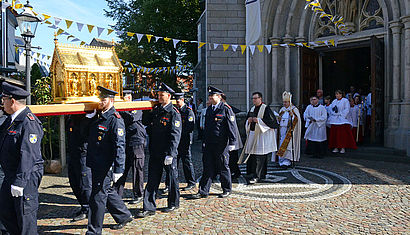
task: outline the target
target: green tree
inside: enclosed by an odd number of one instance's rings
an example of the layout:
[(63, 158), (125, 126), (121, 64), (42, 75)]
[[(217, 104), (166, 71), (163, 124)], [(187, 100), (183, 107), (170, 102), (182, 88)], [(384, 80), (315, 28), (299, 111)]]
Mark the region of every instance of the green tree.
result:
[[(172, 40), (168, 42), (161, 39), (155, 42), (155, 37), (152, 37), (150, 44), (145, 36), (139, 43), (136, 35), (132, 37), (127, 36), (126, 32), (132, 32), (188, 40), (196, 40), (197, 36), (197, 21), (201, 14), (198, 0), (107, 0), (109, 9), (105, 10), (108, 17), (113, 18), (116, 22), (115, 29), (125, 33), (119, 37), (124, 41), (116, 48), (120, 58), (147, 67), (163, 67), (179, 65), (187, 65), (191, 70), (197, 61), (197, 44), (187, 43), (180, 42), (175, 50)], [(163, 81), (173, 81), (173, 86), (176, 86), (175, 76), (166, 76), (160, 75)]]

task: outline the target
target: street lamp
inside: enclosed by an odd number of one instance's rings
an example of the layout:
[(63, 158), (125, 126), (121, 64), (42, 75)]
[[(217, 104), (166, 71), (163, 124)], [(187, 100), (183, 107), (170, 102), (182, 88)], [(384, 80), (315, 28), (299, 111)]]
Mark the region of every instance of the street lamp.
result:
[[(26, 53), (26, 89), (30, 94), (31, 92), (30, 65), (30, 59), (31, 49), (33, 48), (42, 49), (38, 47), (31, 47), (31, 41), (35, 36), (36, 31), (38, 23), (42, 20), (36, 16), (32, 11), (32, 7), (27, 0), (27, 4), (24, 5), (23, 12), (16, 16), (20, 30), (22, 36), (25, 42), (25, 46), (24, 46)], [(27, 104), (31, 104), (31, 96), (27, 96)]]

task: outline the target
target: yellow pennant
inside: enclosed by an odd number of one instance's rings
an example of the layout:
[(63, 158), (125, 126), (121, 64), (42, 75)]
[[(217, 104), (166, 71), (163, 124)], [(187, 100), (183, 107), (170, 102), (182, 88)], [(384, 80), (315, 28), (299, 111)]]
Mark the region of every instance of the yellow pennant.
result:
[(57, 34), (57, 36), (64, 32), (64, 30), (60, 29), (58, 29)]
[(263, 52), (264, 45), (257, 45), (257, 47), (259, 51), (259, 52)]
[(111, 29), (107, 29), (108, 33), (106, 34), (109, 35), (115, 30)]
[(49, 21), (45, 21), (46, 24), (53, 24)]
[(128, 36), (133, 37), (135, 34), (136, 33), (128, 32), (127, 33)]
[(247, 46), (245, 45), (240, 45), (242, 55), (243, 53), (244, 55), (245, 50)]
[(40, 57), (40, 53), (36, 53), (38, 59)]
[(166, 37), (162, 39), (164, 39), (164, 41), (168, 42), (172, 39), (170, 38)]
[(290, 44), (287, 45), (291, 46), (296, 46), (296, 44), (295, 44), (290, 43)]
[(207, 43), (201, 42), (199, 42), (199, 44), (198, 48), (200, 48), (206, 44)]
[(50, 15), (42, 14), (44, 16), (44, 20), (48, 20), (51, 16)]
[(309, 47), (311, 46), (307, 43), (303, 43), (303, 44), (305, 47)]
[(229, 47), (231, 46), (228, 44), (223, 44), (224, 53)]
[(83, 41), (79, 44), (82, 46), (83, 45), (87, 43)]
[(335, 46), (335, 42), (332, 38), (332, 40), (329, 40), (329, 42), (333, 45), (331, 46)]
[(68, 30), (70, 28), (73, 22), (74, 21), (66, 20), (65, 20), (67, 28)]
[(151, 40), (151, 39), (153, 36), (154, 35), (146, 34), (146, 36), (148, 40), (149, 44)]
[(95, 26), (93, 25), (89, 25), (87, 24), (88, 29), (90, 33), (91, 33), (93, 29)]
[(48, 61), (51, 57), (52, 56), (47, 56)]
[(181, 42), (186, 43), (190, 41), (187, 40), (181, 40)]
[(74, 38), (74, 36), (73, 35), (69, 35), (68, 37), (67, 35), (67, 40), (71, 39), (69, 38)]
[(17, 9), (23, 8), (23, 4), (19, 4), (21, 3), (17, 4), (16, 4), (14, 8)]

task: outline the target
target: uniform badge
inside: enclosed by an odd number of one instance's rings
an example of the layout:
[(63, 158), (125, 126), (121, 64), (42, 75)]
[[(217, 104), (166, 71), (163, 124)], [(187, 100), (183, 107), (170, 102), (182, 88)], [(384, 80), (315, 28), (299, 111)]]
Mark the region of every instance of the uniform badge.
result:
[(215, 118), (216, 123), (218, 120), (218, 118)]
[(101, 141), (102, 139), (102, 137), (100, 136), (98, 136), (98, 140)]
[(124, 130), (122, 128), (118, 128), (118, 132), (117, 130), (118, 136), (123, 136), (124, 134)]
[(29, 138), (30, 143), (35, 144), (38, 140), (38, 138), (36, 134), (31, 134), (30, 133)]
[(176, 127), (180, 127), (180, 121), (175, 121), (175, 125)]
[(194, 119), (191, 115), (188, 119), (189, 122), (192, 122)]
[(233, 123), (235, 120), (235, 116), (230, 116), (230, 119)]

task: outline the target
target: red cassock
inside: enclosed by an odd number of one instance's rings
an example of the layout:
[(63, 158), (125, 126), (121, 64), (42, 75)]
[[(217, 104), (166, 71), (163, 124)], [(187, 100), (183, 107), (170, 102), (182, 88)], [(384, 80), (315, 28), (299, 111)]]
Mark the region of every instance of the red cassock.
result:
[[(361, 126), (360, 126), (359, 130), (358, 143), (362, 143), (363, 141), (363, 128), (365, 127)], [(357, 127), (353, 127), (351, 130), (354, 138), (354, 140), (356, 140), (357, 134), (358, 127), (357, 129)]]
[(352, 133), (351, 126), (348, 124), (345, 124), (341, 125), (331, 125), (329, 139), (329, 147), (330, 149), (337, 148), (346, 148), (357, 149), (356, 143)]

